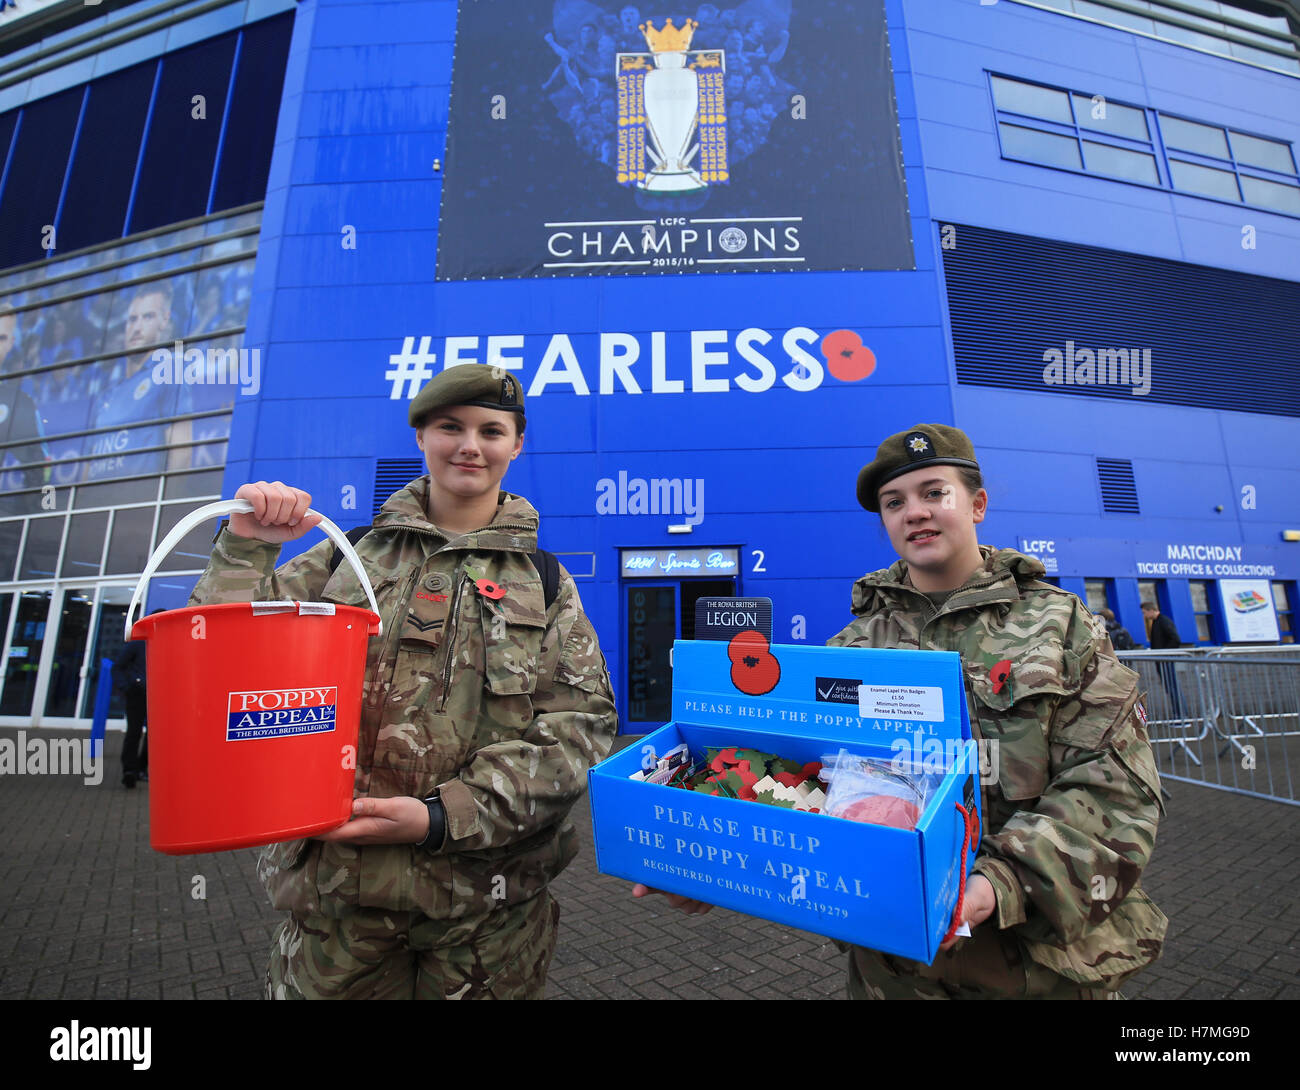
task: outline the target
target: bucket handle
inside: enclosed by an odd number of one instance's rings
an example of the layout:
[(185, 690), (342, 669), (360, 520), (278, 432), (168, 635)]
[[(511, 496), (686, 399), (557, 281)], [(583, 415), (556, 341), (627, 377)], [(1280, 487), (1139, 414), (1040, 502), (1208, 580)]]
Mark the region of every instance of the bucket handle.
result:
[[(146, 564), (137, 584), (125, 618), (125, 639), (130, 641), (133, 625), (132, 616), (141, 603), (150, 579), (162, 561), (190, 531), (203, 522), (213, 518), (238, 513), (252, 513), (253, 507), (249, 501), (240, 499), (218, 501), (202, 506), (182, 518), (160, 543)], [(380, 612), (372, 587), (359, 558), (347, 536), (330, 520), (322, 515), (318, 526), (334, 543), (356, 573), (365, 591), (372, 610), (378, 617)], [(377, 635), (382, 635), (382, 619), (377, 628)], [(309, 509), (305, 514), (319, 514)]]

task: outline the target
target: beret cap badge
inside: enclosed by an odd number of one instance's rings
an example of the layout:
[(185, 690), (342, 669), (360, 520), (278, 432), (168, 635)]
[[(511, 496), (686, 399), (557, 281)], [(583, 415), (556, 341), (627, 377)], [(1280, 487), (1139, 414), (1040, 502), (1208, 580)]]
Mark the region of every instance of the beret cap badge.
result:
[(860, 504), (868, 511), (880, 512), (878, 493), (881, 487), (899, 476), (930, 466), (948, 465), (963, 469), (979, 470), (971, 442), (964, 432), (952, 425), (936, 424), (916, 424), (911, 428), (891, 435), (880, 443), (873, 461), (861, 469), (857, 483), (857, 496)]
[(523, 392), (516, 377), (493, 366), (466, 363), (446, 368), (427, 383), (410, 403), (408, 414), (410, 425), (418, 427), (427, 414), (441, 408), (463, 405), (477, 406), (493, 410), (524, 414)]

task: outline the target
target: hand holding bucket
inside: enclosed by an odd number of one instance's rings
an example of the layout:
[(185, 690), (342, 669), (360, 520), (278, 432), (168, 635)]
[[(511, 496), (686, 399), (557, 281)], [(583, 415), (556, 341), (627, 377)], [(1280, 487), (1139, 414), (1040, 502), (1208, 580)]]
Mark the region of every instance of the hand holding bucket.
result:
[(145, 567), (126, 614), (127, 637), (148, 640), (148, 719), (150, 734), (151, 846), (174, 855), (234, 849), (308, 836), (341, 825), (350, 816), (368, 639), (382, 631), (377, 601), (360, 560), (346, 536), (323, 516), (319, 524), (355, 570), (371, 609), (319, 602), (240, 602), (171, 610), (130, 621), (162, 559), (197, 525), (216, 516), (254, 511), (246, 499), (210, 503), (189, 514), (165, 537)]
[[(180, 520), (160, 543), (148, 561), (138, 582), (126, 614), (124, 640), (147, 639), (147, 634), (135, 635), (132, 617), (143, 599), (150, 580), (160, 564), (189, 532), (207, 520), (234, 514), (252, 514), (255, 510), (253, 504), (243, 498), (213, 502), (197, 509)], [(319, 518), (318, 527), (331, 539), (355, 571), (376, 616), (376, 635), (382, 635), (382, 623), (378, 618), (379, 610), (371, 585), (359, 558), (345, 533), (326, 517), (309, 509), (303, 517), (315, 515)], [(265, 607), (288, 607), (292, 602), (255, 603)], [(311, 603), (295, 603), (300, 607)]]

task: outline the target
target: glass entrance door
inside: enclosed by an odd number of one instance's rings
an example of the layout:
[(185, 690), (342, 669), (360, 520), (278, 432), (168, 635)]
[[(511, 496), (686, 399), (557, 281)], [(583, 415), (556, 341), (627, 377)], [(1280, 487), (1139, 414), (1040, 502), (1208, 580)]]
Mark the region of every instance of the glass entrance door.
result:
[(671, 679), (670, 652), (677, 635), (678, 583), (654, 584), (637, 582), (626, 585), (625, 638), (625, 673), (622, 692), (624, 733), (643, 733), (656, 728), (671, 719)]
[[(104, 659), (116, 659), (125, 646), (124, 627), (126, 613), (134, 588), (127, 586), (101, 586), (90, 652), (86, 668), (86, 680), (82, 690), (81, 717), (88, 719), (92, 717), (98, 680)], [(124, 695), (121, 687), (113, 689), (108, 715), (110, 719), (125, 716)]]
[(659, 583), (630, 581), (625, 584), (624, 675), (620, 692), (620, 732), (638, 734), (655, 729), (671, 719), (672, 673), (670, 655), (674, 639), (695, 639), (695, 604), (701, 597), (730, 597), (735, 595), (735, 579), (691, 579)]
[[(3, 686), (0, 690), (0, 716), (29, 717), (32, 713), (38, 686), (38, 678), (45, 639), (52, 592), (35, 590), (5, 594), (6, 599), (16, 599), (16, 610), (6, 649)], [(11, 608), (5, 607), (6, 619)]]
[[(37, 724), (59, 726), (84, 725), (93, 715), (94, 696), (102, 658), (115, 658), (122, 650), (124, 616), (134, 587), (128, 584), (69, 587), (64, 584), (51, 589), (0, 592), (0, 634), (9, 634), (0, 699), (0, 719), (17, 725)], [(110, 719), (123, 715), (121, 692), (115, 692), (109, 715)]]
[(94, 588), (63, 589), (60, 614), (57, 620), (57, 628), (42, 718), (70, 718), (76, 715), (77, 701), (82, 679), (82, 668), (94, 602)]

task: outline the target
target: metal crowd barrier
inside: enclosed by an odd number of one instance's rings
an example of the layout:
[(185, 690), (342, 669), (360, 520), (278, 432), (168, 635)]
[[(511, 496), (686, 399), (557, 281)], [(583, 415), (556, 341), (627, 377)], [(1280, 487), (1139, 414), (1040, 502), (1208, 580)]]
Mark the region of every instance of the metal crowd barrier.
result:
[(1174, 651), (1135, 651), (1118, 653), (1121, 660), (1140, 675), (1139, 686), (1148, 716), (1148, 732), (1163, 777), (1300, 806), (1296, 786), (1300, 781), (1300, 742), (1290, 741), (1300, 737), (1300, 646), (1186, 649)]

